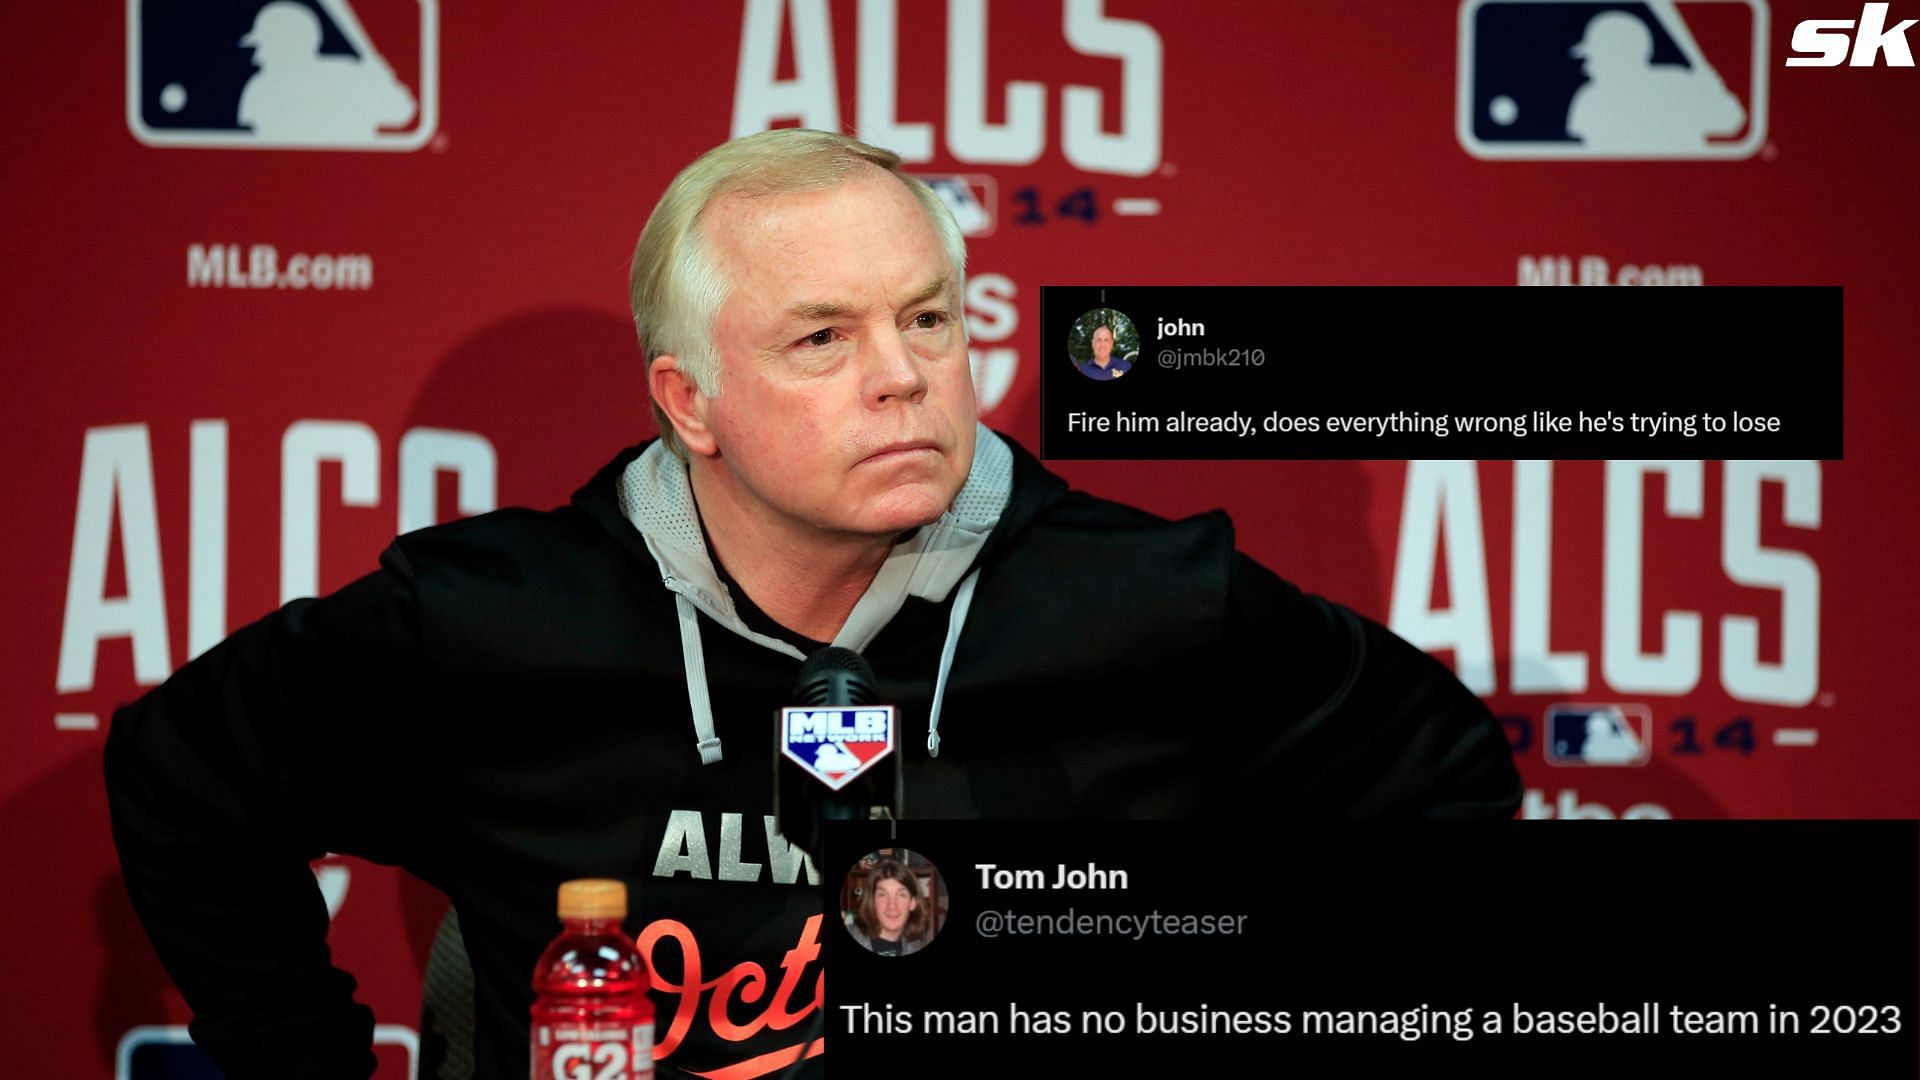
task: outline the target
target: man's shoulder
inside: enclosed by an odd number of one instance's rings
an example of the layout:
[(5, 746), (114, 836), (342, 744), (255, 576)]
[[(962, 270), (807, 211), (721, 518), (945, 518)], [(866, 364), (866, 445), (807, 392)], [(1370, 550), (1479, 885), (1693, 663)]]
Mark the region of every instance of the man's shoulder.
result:
[(382, 561), (411, 578), (424, 618), (440, 623), (544, 622), (562, 617), (591, 619), (591, 614), (617, 597), (631, 597), (659, 579), (655, 567), (640, 560), (599, 523), (573, 505), (550, 510), (503, 509), (405, 534), (395, 539)]
[(1165, 517), (1145, 509), (1078, 490), (1070, 490), (1034, 520), (1032, 530), (1086, 543), (1102, 539), (1124, 545), (1201, 545), (1233, 547), (1234, 535), (1233, 523), (1225, 510), (1215, 509), (1177, 519)]
[(1014, 504), (1032, 503), (1031, 517), (1018, 523), (1018, 546), (1063, 544), (1072, 545), (1104, 544), (1118, 556), (1130, 551), (1149, 557), (1172, 550), (1210, 553), (1223, 562), (1230, 557), (1235, 541), (1234, 525), (1225, 510), (1215, 509), (1173, 520), (1145, 509), (1074, 488), (1023, 447), (1009, 440), (1015, 451)]
[(571, 505), (544, 511), (521, 507), (509, 507), (420, 529), (396, 537), (393, 543), (416, 574), (433, 570), (451, 570), (484, 577), (534, 566), (565, 566), (581, 556), (619, 554), (619, 548), (598, 524)]
[(1173, 520), (1142, 508), (1066, 487), (1058, 477), (1045, 473), (1059, 488), (1008, 541), (996, 560), (998, 573), (1024, 590), (1056, 599), (1050, 609), (1084, 623), (1109, 612), (1114, 619), (1179, 610), (1181, 619), (1213, 620), (1226, 602), (1235, 554), (1235, 532), (1229, 516), (1220, 509)]

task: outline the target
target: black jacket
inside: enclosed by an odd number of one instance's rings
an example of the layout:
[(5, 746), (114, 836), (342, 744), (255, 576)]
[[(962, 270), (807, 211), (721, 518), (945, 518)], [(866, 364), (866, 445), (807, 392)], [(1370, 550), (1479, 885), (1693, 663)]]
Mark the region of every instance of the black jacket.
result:
[[(824, 923), (802, 859), (768, 829), (771, 716), (789, 690), (799, 662), (702, 620), (700, 639), (725, 759), (703, 766), (693, 744), (675, 600), (614, 492), (637, 447), (626, 450), (558, 510), (501, 510), (396, 538), (375, 572), (325, 598), (299, 600), (247, 627), (114, 716), (105, 762), (114, 833), (130, 895), (165, 965), (196, 1013), (191, 1032), (233, 1078), (362, 1075), (369, 1069), (370, 1011), (352, 1001), (353, 979), (329, 964), (326, 911), (307, 863), (329, 850), (401, 866), (447, 894), (458, 912), (475, 974), (479, 1077), (525, 1076), (533, 960), (558, 929), (553, 902), (559, 881), (592, 875), (628, 881), (634, 931), (658, 975), (656, 1041), (674, 1046), (668, 1065), (706, 1070), (797, 1045), (814, 1017)], [(925, 753), (927, 714), (951, 604), (910, 599), (867, 649), (884, 699), (899, 704), (909, 818), (1512, 816), (1521, 789), (1504, 736), (1486, 709), (1440, 664), (1370, 621), (1295, 588), (1234, 550), (1231, 522), (1219, 511), (1175, 522), (1079, 493), (1015, 447), (1012, 496), (976, 562), (981, 574), (953, 663), (936, 759)], [(716, 1031), (709, 1005), (719, 991), (731, 995)]]

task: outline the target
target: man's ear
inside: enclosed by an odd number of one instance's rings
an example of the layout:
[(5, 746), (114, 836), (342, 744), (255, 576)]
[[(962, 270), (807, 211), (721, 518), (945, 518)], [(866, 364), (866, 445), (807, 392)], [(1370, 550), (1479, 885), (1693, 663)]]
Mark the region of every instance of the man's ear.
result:
[(677, 355), (663, 354), (655, 359), (648, 371), (649, 390), (654, 401), (668, 417), (680, 439), (691, 454), (710, 457), (717, 453), (717, 444), (707, 420), (709, 400), (679, 366)]

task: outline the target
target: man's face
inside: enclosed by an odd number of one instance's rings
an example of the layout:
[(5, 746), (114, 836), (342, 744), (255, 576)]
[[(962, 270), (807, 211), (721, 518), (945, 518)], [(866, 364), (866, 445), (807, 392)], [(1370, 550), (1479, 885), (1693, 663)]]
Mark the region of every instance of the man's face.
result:
[(897, 939), (903, 930), (913, 909), (917, 906), (917, 901), (902, 883), (891, 878), (880, 881), (875, 887), (875, 914), (879, 923), (882, 935), (890, 939)]
[(897, 533), (935, 520), (949, 507), (972, 467), (977, 412), (954, 272), (930, 218), (899, 180), (876, 168), (864, 168), (830, 189), (785, 194), (725, 197), (709, 207), (702, 224), (706, 242), (733, 287), (716, 320), (714, 338), (720, 366), (720, 393), (701, 406), (719, 451), (714, 460), (754, 510), (819, 532), (876, 535)]
[(1095, 328), (1092, 337), (1092, 346), (1095, 358), (1100, 365), (1105, 366), (1109, 360), (1113, 344), (1113, 336), (1111, 330), (1104, 326)]

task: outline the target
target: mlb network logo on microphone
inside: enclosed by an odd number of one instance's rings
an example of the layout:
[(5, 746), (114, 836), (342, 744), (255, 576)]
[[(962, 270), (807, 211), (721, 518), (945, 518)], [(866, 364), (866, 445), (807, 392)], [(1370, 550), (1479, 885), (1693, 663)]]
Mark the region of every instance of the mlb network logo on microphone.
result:
[(810, 706), (783, 708), (780, 721), (780, 746), (782, 754), (836, 792), (878, 763), (894, 749), (896, 733), (896, 714), (893, 706)]
[(1456, 134), (1464, 149), (1477, 158), (1493, 160), (1646, 160), (1745, 159), (1764, 146), (1767, 125), (1769, 10), (1764, 0), (1636, 0), (1464, 0), (1459, 17)]
[(304, 150), (409, 151), (425, 145), (436, 133), (438, 106), (438, 0), (127, 0), (127, 123), (137, 141), (155, 147)]

